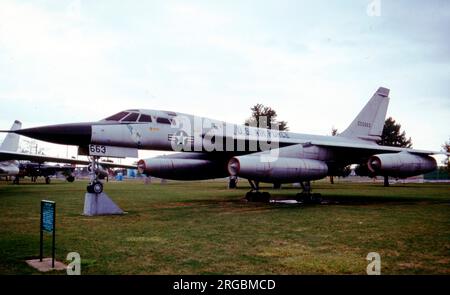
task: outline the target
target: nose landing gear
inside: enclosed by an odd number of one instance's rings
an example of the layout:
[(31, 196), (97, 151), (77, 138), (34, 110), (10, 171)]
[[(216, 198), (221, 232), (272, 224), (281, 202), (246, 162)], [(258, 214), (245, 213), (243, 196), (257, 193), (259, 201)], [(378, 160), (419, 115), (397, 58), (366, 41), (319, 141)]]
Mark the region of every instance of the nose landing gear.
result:
[(87, 192), (85, 195), (84, 214), (88, 216), (102, 215), (123, 214), (124, 212), (121, 208), (116, 205), (103, 190), (103, 184), (98, 178), (97, 172), (99, 156), (91, 156), (91, 168), (89, 171), (90, 179), (90, 183), (86, 186)]

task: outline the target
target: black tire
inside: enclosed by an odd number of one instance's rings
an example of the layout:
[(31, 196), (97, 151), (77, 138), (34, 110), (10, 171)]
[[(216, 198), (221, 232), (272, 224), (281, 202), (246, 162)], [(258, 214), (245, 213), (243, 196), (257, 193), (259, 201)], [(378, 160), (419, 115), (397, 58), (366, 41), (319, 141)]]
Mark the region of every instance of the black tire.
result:
[(246, 198), (248, 202), (252, 202), (254, 198), (254, 193), (252, 192), (247, 192), (246, 195), (245, 199)]
[(45, 177), (45, 182), (46, 184), (50, 184), (50, 182), (51, 182), (49, 177), (47, 177), (49, 176)]
[(296, 195), (296, 200), (299, 202), (301, 202), (305, 204), (308, 203), (310, 203), (310, 196), (308, 194), (304, 193), (299, 193), (297, 194)]
[(75, 178), (74, 176), (68, 176), (66, 179), (67, 181), (71, 183), (74, 182)]
[(237, 183), (236, 179), (232, 178), (230, 178), (229, 181), (229, 189), (232, 189), (237, 188)]
[(321, 194), (317, 193), (315, 194), (313, 194), (312, 197), (312, 202), (315, 204), (320, 204), (322, 203), (322, 199)]
[(302, 193), (298, 193), (296, 196), (296, 200), (305, 204), (321, 204), (322, 200), (321, 194), (312, 194)]
[(260, 198), (261, 202), (270, 202), (271, 195), (269, 194), (271, 193), (266, 192), (262, 192)]

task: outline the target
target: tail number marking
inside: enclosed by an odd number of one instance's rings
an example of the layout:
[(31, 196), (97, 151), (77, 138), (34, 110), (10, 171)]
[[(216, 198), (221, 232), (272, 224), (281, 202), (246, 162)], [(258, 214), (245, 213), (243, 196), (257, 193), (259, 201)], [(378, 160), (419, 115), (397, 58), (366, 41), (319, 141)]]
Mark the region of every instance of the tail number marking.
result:
[(106, 153), (106, 146), (100, 145), (94, 145), (90, 144), (89, 147), (90, 155), (105, 155)]
[(358, 120), (357, 125), (363, 127), (371, 128), (371, 123), (360, 121), (359, 122)]

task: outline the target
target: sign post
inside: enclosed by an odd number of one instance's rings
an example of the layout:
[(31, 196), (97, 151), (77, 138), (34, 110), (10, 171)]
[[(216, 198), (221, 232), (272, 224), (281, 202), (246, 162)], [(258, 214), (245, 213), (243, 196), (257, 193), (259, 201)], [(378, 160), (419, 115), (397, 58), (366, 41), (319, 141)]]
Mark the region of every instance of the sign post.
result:
[(55, 256), (55, 219), (56, 203), (52, 201), (42, 200), (41, 203), (41, 207), (40, 230), (40, 260), (42, 263), (43, 255), (43, 233), (44, 231), (52, 233), (52, 268), (54, 268)]

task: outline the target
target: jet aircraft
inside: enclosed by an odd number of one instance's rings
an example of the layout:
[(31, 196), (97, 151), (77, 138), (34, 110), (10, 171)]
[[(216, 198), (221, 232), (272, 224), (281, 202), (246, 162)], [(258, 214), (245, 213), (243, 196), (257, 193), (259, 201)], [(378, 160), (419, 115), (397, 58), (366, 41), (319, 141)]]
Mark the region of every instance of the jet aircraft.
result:
[[(301, 182), (303, 190), (297, 198), (308, 199), (312, 198), (310, 181), (341, 174), (345, 167), (351, 164), (357, 164), (370, 175), (390, 176), (404, 178), (425, 173), (437, 168), (436, 160), (430, 156), (441, 152), (377, 145), (383, 130), (389, 100), (389, 89), (380, 87), (356, 117), (344, 131), (337, 136), (323, 136), (273, 130), (251, 126), (238, 125), (176, 112), (140, 109), (131, 109), (123, 111), (96, 122), (62, 124), (15, 130), (11, 132), (54, 143), (79, 146), (79, 153), (100, 156), (136, 157), (138, 149), (173, 151), (180, 152), (164, 156), (139, 160), (138, 165), (140, 172), (157, 177), (180, 180), (195, 180), (234, 176), (248, 179), (252, 189), (246, 194), (247, 200), (267, 200), (271, 196), (266, 192), (260, 192), (259, 182), (280, 183), (288, 183)], [(96, 185), (97, 192), (103, 189), (98, 179), (92, 179), (91, 188)]]

